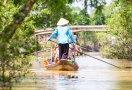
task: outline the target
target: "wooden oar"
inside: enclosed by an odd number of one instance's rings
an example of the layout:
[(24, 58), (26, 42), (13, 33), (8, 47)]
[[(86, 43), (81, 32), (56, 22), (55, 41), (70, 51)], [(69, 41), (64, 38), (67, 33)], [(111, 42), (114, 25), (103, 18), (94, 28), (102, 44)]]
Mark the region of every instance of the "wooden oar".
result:
[[(75, 50), (78, 52), (86, 55), (95, 59), (108, 64), (120, 69), (123, 69), (120, 67), (115, 65), (102, 60), (98, 58), (92, 56), (86, 53), (78, 51), (79, 50)], [(57, 42), (50, 40), (52, 42), (57, 43)], [(70, 46), (69, 48), (71, 48)]]
[[(113, 66), (118, 68), (121, 69), (123, 68), (120, 67), (115, 65), (102, 60), (98, 58), (92, 56), (86, 53), (78, 51), (78, 52), (86, 55), (93, 58), (103, 62)], [(78, 46), (86, 50), (88, 50), (88, 49), (81, 46)], [(77, 51), (77, 50), (76, 49), (76, 51)]]
[(118, 68), (121, 69), (123, 68), (120, 67), (115, 65), (102, 60), (98, 58), (92, 56), (86, 53), (78, 51), (79, 50), (75, 50), (78, 52), (86, 55), (95, 59), (108, 64)]

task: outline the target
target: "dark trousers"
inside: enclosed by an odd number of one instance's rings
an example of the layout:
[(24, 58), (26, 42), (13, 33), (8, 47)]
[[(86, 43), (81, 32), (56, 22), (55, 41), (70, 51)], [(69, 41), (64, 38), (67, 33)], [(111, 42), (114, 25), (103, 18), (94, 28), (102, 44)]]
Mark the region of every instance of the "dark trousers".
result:
[(64, 59), (68, 59), (69, 48), (69, 44), (68, 43), (66, 44), (58, 44), (59, 48), (59, 60)]

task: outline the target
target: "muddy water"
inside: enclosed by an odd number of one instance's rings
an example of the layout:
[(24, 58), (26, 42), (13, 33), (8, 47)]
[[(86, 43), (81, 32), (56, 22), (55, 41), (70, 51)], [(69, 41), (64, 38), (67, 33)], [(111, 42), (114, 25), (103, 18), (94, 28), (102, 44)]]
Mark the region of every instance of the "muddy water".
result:
[[(32, 71), (36, 73), (36, 78), (32, 77), (29, 77), (21, 82), (21, 83), (16, 85), (13, 89), (14, 90), (132, 90), (132, 70), (130, 69), (119, 69), (115, 67), (97, 60), (93, 58), (86, 56), (81, 56), (83, 57), (78, 57), (77, 56), (76, 61), (79, 65), (79, 70), (77, 71), (51, 71), (47, 70), (43, 67), (42, 67), (41, 63), (37, 64), (36, 67), (32, 68)], [(94, 56), (98, 58), (113, 64), (118, 66), (120, 67), (124, 67), (124, 65), (129, 65), (132, 63), (125, 60), (119, 61), (121, 60), (113, 60), (102, 58), (99, 56), (94, 54)], [(68, 77), (71, 76), (71, 78)]]

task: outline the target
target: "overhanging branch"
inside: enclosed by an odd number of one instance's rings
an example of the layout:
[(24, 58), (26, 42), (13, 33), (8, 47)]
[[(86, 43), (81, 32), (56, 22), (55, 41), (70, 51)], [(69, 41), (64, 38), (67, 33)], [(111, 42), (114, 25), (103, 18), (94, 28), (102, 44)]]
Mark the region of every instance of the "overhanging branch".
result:
[(11, 38), (12, 38), (18, 27), (19, 26), (20, 26), (28, 14), (31, 10), (33, 6), (36, 1), (37, 0), (26, 0), (26, 1), (25, 5), (21, 8), (19, 12), (14, 15), (14, 19), (11, 24), (6, 27), (2, 32), (0, 35), (1, 39), (5, 39), (3, 40), (8, 42)]

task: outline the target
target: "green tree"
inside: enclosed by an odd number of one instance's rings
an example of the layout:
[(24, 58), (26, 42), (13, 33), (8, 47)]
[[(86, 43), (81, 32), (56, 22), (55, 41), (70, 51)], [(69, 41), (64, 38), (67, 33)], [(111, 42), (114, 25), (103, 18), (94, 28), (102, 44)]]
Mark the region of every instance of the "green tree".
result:
[[(34, 39), (32, 36), (34, 33), (33, 28), (34, 30), (34, 26), (32, 26), (33, 22), (34, 21), (31, 21), (30, 17), (28, 17), (26, 18), (24, 23), (22, 24), (21, 24), (26, 16), (24, 16), (28, 14), (28, 11), (22, 11), (26, 9), (21, 8), (20, 12), (18, 8), (20, 6), (18, 5), (17, 7), (17, 2), (12, 3), (12, 1), (7, 1), (6, 3), (2, 2), (1, 3), (0, 7), (1, 11), (0, 13), (1, 17), (0, 21), (1, 25), (0, 32), (1, 35), (0, 36), (0, 57), (0, 86), (9, 86), (11, 87), (14, 82), (18, 82), (19, 81), (24, 77), (31, 71), (29, 70), (24, 70), (26, 69), (30, 67), (31, 67), (30, 59), (27, 59), (29, 58), (24, 56), (26, 55), (22, 52), (26, 52), (30, 53), (33, 52), (34, 48), (36, 48), (34, 41)], [(22, 2), (18, 3), (19, 4), (21, 3)], [(10, 9), (11, 8), (13, 9)]]
[(70, 4), (72, 3), (72, 0), (62, 0), (64, 1), (60, 0), (56, 0), (52, 1), (49, 0), (49, 1), (45, 3), (45, 1), (40, 2), (36, 3), (34, 9), (33, 7), (33, 12), (32, 16), (33, 14), (33, 19), (35, 22), (36, 28), (42, 28), (51, 27), (55, 27), (58, 20), (62, 17), (67, 18), (69, 20), (71, 20), (72, 19), (71, 12), (72, 11), (69, 5)]
[(132, 12), (131, 6), (132, 8), (132, 2), (124, 0), (117, 2), (113, 3), (112, 2), (113, 11), (111, 17), (107, 19), (108, 27), (108, 28), (110, 31), (111, 37), (112, 35), (116, 37), (116, 43), (114, 45), (106, 44), (105, 43), (104, 47), (108, 47), (107, 51), (106, 49), (102, 47), (101, 51), (104, 52), (109, 53), (108, 56), (115, 58), (124, 58), (131, 59), (132, 57), (132, 48), (131, 50), (132, 45), (131, 41), (132, 36), (131, 32), (132, 34), (131, 28), (132, 30), (132, 14), (131, 10)]
[[(36, 46), (34, 46), (33, 37), (33, 29), (37, 27), (42, 27), (43, 25), (43, 20), (45, 20), (44, 24), (47, 26), (54, 26), (55, 21), (59, 19), (61, 15), (61, 17), (68, 17), (68, 18), (70, 21), (72, 17), (68, 16), (71, 14), (67, 11), (70, 11), (71, 10), (69, 6), (68, 6), (73, 0), (48, 0), (1, 0), (0, 3), (0, 16), (1, 14), (0, 21), (0, 82), (2, 86), (9, 86), (16, 81), (16, 82), (19, 81), (31, 71), (27, 70), (24, 69), (28, 69), (31, 65), (30, 62), (31, 61), (27, 59), (22, 52), (24, 51), (28, 51), (29, 53), (33, 52), (33, 51)], [(37, 21), (37, 17), (33, 16), (35, 15), (42, 19), (38, 23)], [(94, 1), (91, 0), (91, 3), (96, 2), (98, 0)], [(34, 5), (34, 9), (33, 7)], [(60, 9), (60, 13), (59, 11)], [(30, 12), (31, 10), (31, 14)], [(40, 17), (39, 15), (40, 13)]]
[(73, 15), (73, 19), (74, 18), (72, 22), (70, 22), (74, 24), (72, 25), (89, 25), (90, 21), (89, 18), (89, 14), (85, 15), (84, 10), (82, 10), (78, 13), (75, 12)]
[(100, 12), (100, 13), (93, 14), (93, 12), (90, 16), (90, 24), (93, 25), (105, 25), (105, 17), (103, 13), (104, 12)]
[[(33, 51), (34, 53), (35, 48), (37, 48), (34, 42), (34, 36), (33, 38), (34, 30), (37, 25), (35, 25), (35, 21), (32, 20), (33, 17), (32, 16), (34, 12), (33, 11), (30, 10), (32, 9), (34, 4), (37, 3), (36, 0), (19, 0), (21, 1), (16, 0), (12, 0), (10, 1), (6, 0), (0, 2), (0, 11), (1, 9), (0, 16), (1, 14), (0, 21), (1, 25), (0, 26), (0, 85), (3, 86), (11, 86), (12, 84), (13, 83), (19, 81), (24, 77), (31, 71), (27, 69), (31, 66), (31, 65), (30, 61), (26, 55), (22, 53), (24, 52), (28, 52), (30, 55)], [(48, 1), (47, 1), (42, 4), (44, 4), (48, 3)], [(68, 1), (68, 2), (73, 0), (65, 0)], [(48, 7), (53, 5), (47, 5)], [(30, 13), (29, 13), (30, 11), (32, 12)], [(55, 0), (58, 1), (60, 0)], [(65, 3), (67, 3), (66, 1)], [(13, 9), (10, 9), (11, 8)], [(26, 69), (28, 70), (25, 70)]]

